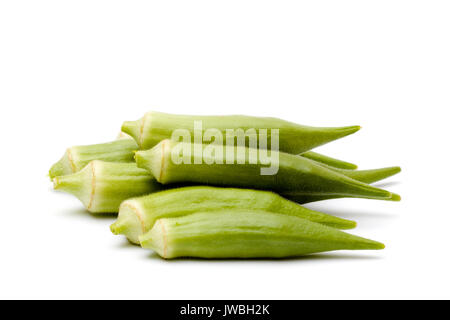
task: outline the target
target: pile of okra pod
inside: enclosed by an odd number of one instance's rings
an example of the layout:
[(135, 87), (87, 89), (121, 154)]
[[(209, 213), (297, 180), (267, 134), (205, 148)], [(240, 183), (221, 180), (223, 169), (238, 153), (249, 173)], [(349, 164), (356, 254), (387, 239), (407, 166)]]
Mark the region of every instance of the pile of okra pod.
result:
[[(352, 235), (340, 230), (355, 228), (355, 222), (305, 208), (301, 204), (314, 201), (347, 197), (399, 201), (399, 195), (369, 185), (400, 172), (399, 166), (369, 170), (356, 170), (356, 165), (310, 151), (314, 148), (358, 131), (358, 126), (327, 128), (304, 126), (278, 119), (243, 116), (190, 116), (150, 112), (138, 121), (124, 121), (119, 139), (106, 143), (68, 148), (62, 158), (51, 167), (49, 174), (55, 189), (70, 193), (78, 198), (90, 213), (118, 213), (118, 219), (110, 228), (114, 234), (123, 234), (133, 243), (153, 250), (162, 257), (168, 259), (179, 257), (220, 258), (282, 258), (335, 250), (384, 249), (382, 243)], [(180, 129), (195, 137), (195, 124), (200, 122), (204, 133), (212, 131), (227, 137), (232, 132), (266, 132), (277, 128), (278, 150), (266, 150), (277, 163), (277, 173), (262, 175), (261, 170), (268, 167), (267, 161), (251, 156), (263, 149), (261, 141), (257, 147), (244, 137), (244, 144), (235, 146), (216, 142), (175, 140), (173, 132)], [(172, 156), (183, 150), (181, 162)], [(227, 156), (236, 155), (238, 162), (229, 162)]]

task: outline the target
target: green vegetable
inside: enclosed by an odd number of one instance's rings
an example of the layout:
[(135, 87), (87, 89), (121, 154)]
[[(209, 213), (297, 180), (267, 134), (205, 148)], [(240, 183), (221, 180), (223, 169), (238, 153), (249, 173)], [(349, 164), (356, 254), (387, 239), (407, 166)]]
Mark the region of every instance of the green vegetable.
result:
[[(118, 137), (118, 140), (106, 143), (92, 145), (76, 146), (67, 149), (63, 157), (50, 168), (49, 175), (51, 179), (56, 177), (77, 172), (86, 166), (91, 160), (99, 160), (111, 162), (134, 162), (134, 152), (139, 149), (133, 138), (125, 133), (121, 132)], [(307, 152), (301, 155), (308, 158), (313, 158), (320, 163), (339, 168), (346, 167), (346, 162), (312, 152)], [(347, 166), (350, 170), (352, 167)]]
[[(134, 162), (134, 154), (138, 147), (132, 138), (123, 133), (118, 140), (102, 144), (79, 146), (68, 148), (65, 154), (58, 162), (54, 164), (50, 170), (50, 178), (77, 172), (83, 168), (92, 160), (99, 160), (111, 162)], [(352, 178), (366, 183), (370, 183), (378, 181), (400, 172), (400, 167), (387, 168), (372, 170), (363, 170), (359, 171), (351, 170), (337, 170), (342, 173)], [(321, 165), (326, 165), (332, 170), (344, 167), (346, 162), (316, 153), (311, 158), (312, 152), (306, 152), (300, 156), (313, 159)]]
[(76, 196), (83, 204), (89, 212), (96, 213), (108, 213), (117, 212), (121, 202), (127, 199), (160, 190), (161, 186), (145, 170), (137, 168), (135, 163), (117, 163), (105, 162), (96, 160), (91, 162), (81, 170), (73, 174), (57, 177), (53, 179), (54, 189), (65, 191)]
[(180, 217), (159, 219), (148, 233), (140, 237), (142, 247), (154, 250), (157, 254), (166, 259), (181, 257), (216, 258), (275, 258), (292, 257), (321, 252), (339, 250), (359, 250), (363, 249), (372, 250), (383, 249), (385, 245), (381, 243), (351, 235), (335, 229), (297, 217), (262, 211), (251, 211), (236, 209), (223, 211), (202, 212)]
[(339, 218), (305, 208), (295, 203), (285, 199), (272, 192), (243, 189), (196, 186), (168, 190), (125, 201), (120, 205), (118, 220), (111, 227), (111, 231), (115, 234), (124, 234), (132, 243), (138, 243), (139, 236), (150, 230), (157, 219), (182, 216), (201, 211), (215, 211), (227, 209), (238, 209), (261, 210), (299, 217), (315, 222), (341, 229), (350, 229), (356, 226), (355, 222)]
[[(140, 179), (151, 181), (151, 185), (155, 187), (151, 192), (158, 190), (162, 187), (155, 182), (153, 177), (148, 171), (136, 168), (135, 163), (125, 163), (123, 167), (119, 162), (115, 167), (113, 163), (103, 162), (99, 164), (109, 167), (108, 172), (109, 176), (107, 180), (102, 175), (101, 179), (104, 181), (104, 185), (111, 184), (110, 188), (113, 189), (116, 194), (120, 194), (116, 201), (112, 200), (116, 203), (107, 209), (103, 208), (101, 212), (117, 212), (121, 201), (125, 200), (132, 197), (142, 196), (149, 193), (145, 183), (144, 187), (140, 184), (135, 184), (136, 177), (124, 179), (125, 173), (121, 169), (128, 170), (137, 171)], [(80, 198), (79, 194), (86, 196), (87, 191), (81, 191), (77, 186), (81, 185), (85, 188), (90, 185), (90, 176), (85, 174), (78, 174), (76, 175), (69, 175), (65, 177), (59, 176), (53, 181), (59, 185), (54, 187), (76, 195)], [(284, 196), (297, 202), (303, 203), (341, 197), (343, 196), (330, 195), (320, 196), (300, 194), (293, 192), (286, 192)], [(385, 169), (377, 169), (373, 170), (362, 170), (358, 177), (362, 180), (367, 180), (367, 177), (375, 176), (372, 171), (383, 170)], [(382, 179), (385, 175), (378, 175), (378, 179)], [(61, 183), (67, 184), (64, 188), (60, 186)], [(115, 182), (120, 180), (120, 184)], [(88, 211), (95, 212), (90, 209)], [(126, 197), (129, 194), (133, 195)], [(85, 204), (86, 208), (89, 205)], [(81, 202), (88, 203), (87, 201)]]
[(134, 162), (134, 153), (138, 148), (138, 147), (134, 140), (128, 139), (121, 139), (116, 141), (100, 144), (80, 146), (76, 146), (69, 148), (61, 159), (50, 168), (49, 175), (51, 179), (56, 177), (77, 172), (85, 167), (91, 160), (99, 160), (117, 162)]
[[(156, 179), (162, 184), (177, 183), (196, 183), (260, 189), (275, 191), (282, 194), (294, 191), (297, 195), (318, 196), (340, 196), (390, 200), (397, 200), (398, 196), (385, 190), (379, 189), (353, 179), (320, 165), (313, 161), (302, 157), (281, 152), (272, 151), (271, 157), (279, 159), (279, 169), (275, 175), (261, 175), (261, 168), (265, 167), (260, 159), (251, 158), (254, 150), (243, 147), (232, 147), (224, 146), (223, 158), (221, 158), (222, 164), (216, 163), (217, 159), (213, 154), (206, 152), (206, 145), (198, 145), (168, 140), (164, 140), (152, 149), (135, 153), (138, 167), (149, 170)], [(183, 155), (191, 162), (175, 164), (172, 160), (174, 149), (179, 150), (190, 150), (190, 154)], [(241, 154), (241, 159), (246, 160), (245, 164), (226, 164), (226, 154)], [(257, 164), (249, 164), (249, 159), (256, 160)], [(198, 156), (196, 151), (199, 147), (203, 151)]]
[[(353, 179), (366, 183), (373, 183), (384, 179), (394, 175), (401, 171), (401, 167), (390, 167), (377, 169), (365, 170), (349, 170), (339, 169), (328, 166), (321, 164), (327, 168), (345, 175)], [(306, 194), (302, 192), (290, 191), (280, 193), (283, 195), (283, 196), (293, 201), (300, 203), (306, 203), (324, 200), (341, 198), (346, 197), (351, 197), (353, 196), (333, 195), (318, 195)], [(399, 195), (394, 194), (390, 200), (395, 201), (400, 201), (401, 199)]]
[(339, 169), (327, 166), (329, 169), (345, 175), (353, 179), (366, 183), (370, 184), (387, 178), (401, 172), (401, 168), (397, 166), (393, 167), (389, 167), (376, 169), (364, 170), (351, 170)]
[(351, 170), (357, 169), (357, 165), (341, 160), (337, 159), (324, 155), (311, 151), (307, 151), (309, 152), (302, 153), (301, 156), (313, 160), (322, 164), (325, 164), (332, 167)]
[[(123, 123), (122, 131), (132, 136), (136, 141), (141, 149), (148, 149), (156, 145), (162, 140), (171, 138), (174, 130), (179, 129), (187, 129), (193, 138), (194, 134), (194, 121), (202, 121), (202, 131), (209, 129), (217, 129), (223, 134), (223, 138), (227, 136), (226, 130), (233, 130), (242, 129), (243, 133), (249, 129), (255, 129), (258, 134), (260, 129), (268, 129), (267, 135), (270, 141), (271, 135), (271, 129), (279, 129), (279, 142), (280, 150), (290, 153), (299, 154), (334, 140), (341, 138), (358, 131), (360, 127), (356, 126), (333, 128), (324, 128), (303, 126), (275, 118), (267, 118), (244, 116), (239, 115), (231, 116), (199, 116), (177, 115), (155, 112), (148, 112), (144, 117), (136, 121), (128, 121)], [(228, 136), (232, 136), (229, 132)], [(225, 145), (225, 138), (223, 142)]]
[[(316, 152), (311, 151), (307, 151), (299, 155), (304, 157), (329, 166), (342, 169), (353, 170), (357, 169), (359, 167), (355, 164), (351, 163), (341, 160), (324, 155)], [(121, 131), (118, 136), (117, 139), (135, 139), (129, 135), (128, 134)], [(113, 160), (108, 160), (111, 161)]]
[[(280, 195), (290, 200), (301, 204), (315, 202), (325, 200), (344, 198), (360, 198), (362, 197), (351, 195), (311, 195), (300, 192), (292, 191), (288, 192), (280, 192)], [(392, 193), (392, 197), (390, 199), (386, 199), (384, 200), (395, 201), (399, 201), (402, 199), (401, 198), (398, 194)]]
[[(58, 176), (70, 174), (72, 170), (78, 171), (84, 167), (89, 158), (108, 159), (114, 161), (132, 161), (134, 152), (130, 151), (137, 148), (136, 144), (130, 139), (127, 144), (125, 139), (112, 142), (103, 144), (87, 146), (82, 146), (69, 148), (62, 160), (53, 166), (51, 176)], [(127, 199), (123, 195), (131, 193), (132, 197), (147, 194), (147, 188), (144, 188), (140, 185), (134, 185), (134, 179), (124, 180), (120, 167), (113, 167), (118, 170), (110, 170), (110, 179), (108, 183), (114, 183), (114, 189), (122, 195), (112, 207), (99, 209), (105, 212), (117, 212), (120, 202)], [(361, 171), (341, 170), (341, 172), (358, 180), (369, 182), (380, 180), (388, 175), (388, 171), (383, 171), (384, 169), (379, 169), (375, 170), (365, 170)], [(331, 198), (329, 196), (324, 196), (320, 197), (293, 193), (286, 194), (286, 196), (297, 201), (308, 202)], [(146, 176), (146, 179), (152, 180), (150, 175), (143, 170), (135, 168), (133, 162), (125, 167), (139, 170), (140, 175)], [(82, 179), (86, 175), (76, 175), (75, 181)], [(65, 181), (71, 179), (71, 177), (66, 179), (58, 179), (55, 181)], [(120, 184), (115, 183), (116, 180), (121, 180)], [(90, 209), (88, 209), (92, 212), (100, 212)], [(90, 185), (86, 181), (83, 185)], [(60, 168), (65, 168), (61, 172)], [(377, 170), (382, 170), (379, 174)], [(76, 155), (71, 157), (68, 155)], [(396, 170), (391, 170), (392, 173)], [(106, 164), (110, 167), (112, 165)], [(67, 160), (70, 158), (72, 161)]]

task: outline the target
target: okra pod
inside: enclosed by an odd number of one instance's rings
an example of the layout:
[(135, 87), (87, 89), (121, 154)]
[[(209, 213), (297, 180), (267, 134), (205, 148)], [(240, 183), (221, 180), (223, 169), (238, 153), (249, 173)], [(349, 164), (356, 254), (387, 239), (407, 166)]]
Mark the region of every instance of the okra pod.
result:
[(123, 234), (132, 242), (138, 244), (138, 237), (150, 230), (157, 219), (182, 216), (202, 211), (213, 211), (231, 209), (239, 209), (260, 210), (300, 217), (315, 222), (340, 229), (351, 229), (357, 225), (354, 221), (343, 219), (305, 208), (276, 194), (271, 192), (246, 189), (210, 187), (206, 186), (194, 186), (167, 190), (125, 201), (121, 204), (117, 221), (111, 225), (111, 231), (115, 234)]
[[(51, 179), (60, 176), (77, 172), (85, 167), (90, 161), (97, 160), (112, 162), (134, 162), (134, 152), (139, 148), (132, 137), (122, 131), (118, 136), (118, 140), (100, 144), (77, 146), (68, 148), (63, 156), (58, 162), (53, 165), (49, 171), (49, 175)], [(332, 167), (352, 169), (351, 164), (344, 161), (332, 158), (327, 156), (312, 152), (307, 152), (300, 155), (312, 159), (322, 164), (328, 165)]]
[[(319, 163), (327, 165), (333, 167), (341, 169), (354, 170), (358, 168), (359, 167), (355, 164), (345, 161), (328, 156), (312, 151), (308, 151), (301, 154), (299, 155), (309, 159), (314, 160)], [(117, 139), (134, 139), (130, 135), (122, 131), (121, 131), (117, 137)], [(110, 160), (108, 161), (112, 161), (114, 160)]]
[(114, 163), (95, 160), (91, 162), (81, 170), (73, 174), (63, 176), (59, 176), (53, 179), (54, 189), (64, 191), (74, 195), (80, 200), (88, 211), (94, 213), (110, 213), (117, 212), (121, 202), (127, 199), (157, 191), (161, 189), (160, 184), (144, 170), (137, 167), (135, 163)]
[[(398, 196), (389, 192), (350, 178), (340, 173), (322, 166), (311, 160), (294, 155), (281, 152), (271, 151), (271, 159), (277, 159), (278, 170), (276, 174), (270, 175), (261, 175), (261, 169), (267, 166), (259, 157), (253, 158), (255, 150), (244, 147), (235, 147), (223, 146), (223, 153), (220, 158), (210, 152), (206, 152), (206, 146), (168, 140), (164, 140), (152, 149), (135, 153), (138, 167), (149, 170), (156, 179), (162, 184), (179, 183), (196, 183), (269, 190), (283, 194), (289, 192), (311, 196), (341, 196), (388, 200), (396, 200)], [(238, 160), (244, 160), (245, 164), (235, 163), (227, 164), (227, 154), (240, 155)], [(180, 163), (174, 163), (172, 157), (181, 150), (187, 151)]]
[(131, 139), (122, 139), (114, 141), (100, 144), (80, 146), (75, 146), (67, 149), (66, 152), (60, 160), (52, 166), (49, 172), (50, 179), (60, 176), (75, 173), (82, 169), (91, 161), (96, 160), (100, 160), (114, 162), (134, 162), (134, 153), (138, 148), (138, 147), (135, 141)]
[(307, 151), (307, 152), (301, 154), (301, 156), (332, 167), (343, 169), (352, 170), (357, 169), (357, 165), (341, 160), (330, 157), (316, 152), (311, 151)]
[[(201, 133), (209, 129), (214, 130), (219, 130), (224, 137), (231, 137), (235, 138), (241, 131), (243, 135), (250, 134), (255, 134), (261, 130), (267, 129), (267, 135), (270, 140), (272, 129), (279, 129), (279, 150), (294, 154), (298, 154), (302, 153), (329, 142), (349, 135), (359, 130), (360, 126), (337, 127), (333, 128), (325, 127), (312, 127), (299, 125), (294, 123), (275, 118), (266, 118), (237, 115), (229, 116), (204, 116), (176, 115), (157, 112), (149, 112), (140, 119), (136, 121), (125, 121), (122, 126), (122, 131), (132, 136), (136, 141), (141, 149), (148, 149), (156, 145), (162, 140), (171, 138), (173, 133), (177, 129), (184, 129), (190, 132), (192, 138), (195, 134), (195, 122), (201, 122)], [(223, 142), (225, 145), (225, 138)]]
[[(121, 140), (101, 144), (93, 145), (78, 146), (69, 148), (61, 159), (61, 160), (54, 164), (50, 170), (50, 178), (64, 175), (74, 173), (84, 168), (86, 164), (93, 160), (99, 160), (111, 162), (134, 162), (134, 154), (138, 147), (134, 141), (130, 136), (122, 136), (118, 139), (131, 139), (131, 143), (125, 143)], [(356, 180), (368, 183), (372, 183), (386, 178), (401, 171), (399, 167), (393, 167), (380, 169), (364, 170), (357, 171), (343, 168), (347, 162), (316, 153), (313, 157), (309, 157), (312, 152), (305, 152), (302, 156), (315, 161), (321, 165), (326, 165), (331, 169), (342, 169), (337, 171)]]
[[(384, 179), (394, 175), (401, 171), (401, 167), (390, 167), (377, 169), (365, 170), (347, 170), (334, 168), (329, 166), (324, 166), (332, 170), (338, 172), (347, 176), (351, 178), (368, 184), (376, 182)], [(281, 192), (282, 196), (299, 203), (306, 203), (324, 200), (334, 199), (346, 197), (350, 197), (352, 196), (334, 195), (318, 195), (306, 194), (302, 192), (291, 191), (287, 192)], [(400, 201), (400, 196), (393, 194), (392, 201)], [(325, 164), (320, 164), (323, 166)]]
[(213, 258), (280, 258), (300, 256), (315, 253), (338, 250), (376, 250), (385, 248), (382, 243), (355, 236), (327, 226), (294, 216), (262, 211), (251, 211), (239, 209), (196, 213), (190, 215), (172, 218), (164, 218), (157, 220), (152, 229), (140, 237), (141, 247), (153, 250), (163, 258), (168, 259), (180, 257)]
[[(334, 168), (329, 166), (325, 166), (329, 169), (345, 175), (353, 179), (369, 184), (385, 179), (401, 172), (401, 168), (397, 166), (376, 169), (362, 170), (350, 170)], [(320, 164), (323, 165), (325, 164)]]
[[(76, 164), (76, 169), (84, 167), (84, 163), (91, 157), (96, 157), (100, 159), (107, 159), (118, 162), (122, 161), (127, 162), (133, 159), (134, 152), (129, 151), (137, 147), (134, 142), (131, 144), (124, 144), (120, 141), (96, 145), (100, 147), (88, 146), (83, 146), (70, 148), (71, 151), (66, 153), (66, 156), (73, 153), (77, 156), (70, 161), (66, 158), (53, 167), (67, 168), (62, 171), (53, 170), (54, 176), (60, 176), (70, 174), (73, 169), (71, 163)], [(133, 179), (124, 179), (119, 165), (115, 167), (107, 162), (105, 165), (111, 168), (115, 168), (115, 170), (108, 170), (110, 175), (108, 183), (114, 183), (114, 190), (122, 195), (131, 193), (135, 196), (141, 196), (147, 194), (147, 188), (142, 188), (141, 185), (135, 185)], [(368, 182), (377, 181), (382, 179), (388, 176), (388, 171), (377, 173), (377, 170), (387, 170), (385, 169), (378, 169), (374, 170), (364, 170), (360, 171), (342, 170), (343, 174), (349, 175), (357, 180)], [(340, 197), (331, 195), (321, 196), (308, 195), (292, 193), (289, 193), (284, 195), (289, 198), (302, 203), (326, 199)], [(100, 209), (106, 212), (117, 212), (121, 201), (128, 199), (121, 196), (115, 205), (111, 207)], [(139, 173), (155, 183), (148, 172), (139, 169)], [(77, 175), (73, 183), (80, 179), (85, 179), (85, 175)], [(131, 168), (136, 169), (135, 164), (130, 162), (126, 168)], [(65, 179), (60, 178), (55, 181), (70, 180), (72, 177)], [(113, 182), (120, 179), (120, 185)], [(89, 186), (87, 181), (84, 185)], [(393, 169), (391, 173), (396, 172)], [(92, 209), (87, 210), (94, 212)], [(126, 147), (129, 150), (125, 151)]]

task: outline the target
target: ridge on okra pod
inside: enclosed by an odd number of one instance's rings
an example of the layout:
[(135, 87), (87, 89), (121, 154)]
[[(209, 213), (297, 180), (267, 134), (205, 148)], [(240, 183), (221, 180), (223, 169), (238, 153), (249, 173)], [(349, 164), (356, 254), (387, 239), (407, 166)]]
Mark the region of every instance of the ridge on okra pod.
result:
[[(354, 170), (340, 169), (333, 167), (321, 163), (319, 164), (329, 169), (345, 175), (350, 178), (369, 184), (379, 181), (399, 173), (401, 172), (401, 168), (397, 166), (376, 169), (362, 170)], [(287, 191), (282, 193), (283, 196), (293, 201), (300, 203), (308, 203), (317, 201), (341, 198), (346, 197), (350, 197), (352, 196), (334, 195), (318, 195), (306, 194), (302, 192), (291, 191)], [(392, 194), (391, 201), (400, 201), (401, 197), (396, 194)]]
[[(385, 190), (377, 188), (351, 178), (335, 170), (330, 169), (306, 158), (281, 152), (271, 151), (272, 157), (278, 159), (278, 169), (276, 174), (270, 175), (261, 175), (261, 169), (267, 167), (255, 154), (257, 150), (244, 147), (220, 146), (224, 151), (218, 159), (217, 155), (206, 151), (210, 146), (164, 140), (150, 150), (136, 152), (136, 160), (138, 167), (148, 170), (155, 178), (159, 182), (163, 184), (180, 183), (195, 183), (269, 190), (282, 194), (287, 193), (294, 193), (301, 195), (324, 197), (328, 196), (332, 197), (339, 196), (387, 200), (397, 200), (399, 196)], [(241, 156), (237, 156), (246, 163), (238, 163), (226, 164), (227, 153)], [(179, 163), (174, 163), (172, 157), (175, 151), (186, 151)]]
[[(134, 162), (134, 154), (138, 147), (132, 138), (125, 133), (121, 132), (119, 136), (119, 140), (100, 144), (78, 146), (70, 147), (59, 161), (52, 166), (49, 175), (51, 179), (60, 176), (77, 172), (85, 167), (91, 160), (100, 160), (110, 162)], [(372, 183), (388, 177), (400, 172), (400, 167), (395, 167), (366, 170), (351, 170), (358, 168), (354, 164), (310, 151), (302, 154), (300, 156), (316, 161), (318, 164), (327, 166), (330, 170), (335, 170), (356, 180), (368, 183)]]
[[(299, 155), (323, 164), (340, 169), (355, 170), (359, 167), (357, 165), (343, 160), (338, 159), (325, 155), (312, 151), (307, 151)], [(116, 139), (135, 139), (128, 134), (121, 131)]]
[[(64, 191), (74, 195), (82, 202), (88, 211), (98, 213), (118, 213), (121, 202), (130, 198), (141, 196), (158, 191), (163, 188), (147, 170), (137, 168), (136, 163), (115, 163), (100, 161), (98, 160), (91, 163), (80, 171), (76, 173), (57, 177), (53, 179), (55, 189)], [(288, 197), (303, 203), (334, 198), (338, 196), (331, 195), (321, 196), (320, 200), (317, 196), (311, 195), (307, 197), (294, 194), (288, 194)], [(373, 170), (366, 170), (358, 177), (362, 179), (373, 175), (372, 171), (384, 170), (386, 169), (375, 169)], [(389, 175), (378, 174), (378, 178), (383, 178)], [(167, 187), (178, 187), (179, 185), (165, 186)]]
[[(334, 168), (351, 170), (355, 170), (359, 167), (357, 165), (343, 160), (338, 159), (325, 155), (312, 151), (307, 151), (298, 155), (304, 157), (329, 166)], [(121, 131), (116, 139), (135, 139), (128, 134)]]
[(280, 258), (293, 257), (328, 251), (343, 250), (379, 250), (385, 248), (382, 243), (352, 235), (330, 227), (301, 218), (272, 212), (237, 209), (207, 212), (198, 212), (184, 216), (158, 219), (152, 229), (139, 238), (142, 247), (154, 250), (161, 258), (170, 259), (181, 257), (210, 258)]
[(350, 229), (356, 227), (356, 222), (336, 217), (305, 208), (272, 192), (247, 189), (210, 187), (211, 186), (195, 186), (167, 190), (125, 201), (121, 204), (117, 221), (111, 225), (111, 231), (115, 234), (124, 234), (132, 243), (139, 244), (138, 237), (152, 228), (156, 220), (163, 218), (179, 217), (201, 211), (213, 211), (229, 209), (238, 209), (261, 210), (299, 217), (315, 222), (339, 229)]
[(401, 168), (397, 166), (381, 168), (376, 169), (360, 170), (351, 170), (335, 168), (330, 166), (327, 166), (321, 163), (319, 164), (331, 170), (342, 174), (350, 178), (369, 184), (385, 179), (389, 177), (397, 174), (401, 172)]
[[(133, 137), (141, 149), (148, 149), (154, 146), (162, 140), (171, 138), (174, 130), (179, 129), (188, 130), (193, 137), (196, 122), (201, 122), (202, 130), (214, 129), (220, 131), (225, 138), (229, 133), (229, 130), (239, 130), (247, 131), (248, 129), (258, 131), (272, 128), (279, 129), (279, 140), (280, 150), (294, 154), (299, 154), (310, 150), (321, 145), (357, 132), (360, 128), (359, 126), (337, 127), (315, 127), (305, 126), (283, 120), (276, 118), (267, 118), (238, 115), (224, 116), (207, 116), (177, 115), (158, 112), (148, 112), (140, 119), (136, 121), (125, 121), (122, 126), (122, 131)], [(268, 130), (268, 137), (270, 138), (270, 130)]]
[(358, 167), (357, 165), (352, 163), (334, 158), (312, 151), (308, 151), (301, 154), (299, 155), (304, 157), (329, 166), (332, 167), (340, 169), (353, 170), (357, 169)]
[[(51, 167), (49, 171), (49, 175), (50, 179), (60, 176), (75, 173), (82, 169), (92, 160), (99, 160), (111, 162), (134, 162), (134, 153), (139, 147), (131, 136), (121, 132), (115, 141), (105, 143), (89, 145), (75, 146), (68, 148), (62, 158)], [(356, 165), (324, 155), (310, 151), (301, 154), (301, 156), (312, 159), (320, 163), (334, 167), (344, 169), (356, 169)]]
[[(307, 151), (300, 154), (299, 155), (315, 161), (335, 168), (351, 170), (355, 170), (359, 167), (357, 165), (343, 160), (338, 159), (325, 155), (312, 151)], [(135, 138), (122, 131), (118, 134), (117, 139), (133, 139)]]

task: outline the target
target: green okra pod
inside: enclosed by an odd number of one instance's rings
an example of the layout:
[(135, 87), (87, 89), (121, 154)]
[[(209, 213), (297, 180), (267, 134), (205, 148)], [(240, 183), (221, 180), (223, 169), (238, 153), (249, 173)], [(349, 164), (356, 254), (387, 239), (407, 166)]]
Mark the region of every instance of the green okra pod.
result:
[[(99, 160), (110, 162), (134, 162), (134, 152), (138, 150), (138, 146), (132, 137), (122, 132), (118, 135), (118, 140), (100, 144), (77, 146), (68, 148), (62, 158), (52, 166), (48, 173), (51, 179), (60, 176), (77, 172), (85, 167), (90, 161)], [(323, 164), (338, 168), (345, 168), (352, 169), (353, 167), (349, 166), (347, 162), (316, 153), (312, 152), (306, 152), (301, 155), (311, 159), (313, 159)]]
[(340, 229), (351, 229), (357, 225), (354, 221), (343, 219), (305, 208), (272, 192), (246, 189), (209, 187), (210, 186), (195, 186), (167, 190), (125, 201), (121, 204), (117, 221), (111, 225), (111, 231), (115, 234), (123, 234), (132, 242), (138, 244), (138, 237), (150, 230), (157, 219), (182, 216), (201, 211), (207, 212), (230, 209), (239, 209), (260, 210), (300, 217), (315, 222)]
[(397, 166), (376, 169), (362, 170), (351, 170), (339, 169), (328, 166), (326, 166), (330, 169), (345, 175), (353, 179), (369, 184), (382, 180), (397, 174), (401, 172), (401, 168)]
[(53, 179), (54, 185), (54, 189), (64, 191), (74, 195), (80, 200), (88, 211), (94, 213), (112, 213), (117, 212), (121, 202), (127, 199), (161, 190), (161, 185), (152, 177), (145, 170), (137, 168), (136, 163), (114, 163), (95, 160), (91, 162), (81, 170), (73, 174), (57, 177)]
[[(85, 167), (91, 160), (100, 160), (110, 162), (134, 162), (134, 154), (138, 147), (132, 138), (122, 133), (119, 140), (101, 144), (69, 147), (63, 157), (56, 163), (52, 167), (49, 174), (51, 179), (55, 177), (77, 172)], [(317, 161), (320, 165), (327, 165), (329, 169), (342, 169), (337, 171), (356, 180), (368, 183), (372, 183), (386, 178), (399, 172), (400, 168), (396, 167), (368, 170), (363, 170), (357, 171), (343, 168), (347, 162), (316, 153), (312, 156), (313, 152), (305, 152), (301, 156)]]
[(173, 132), (177, 129), (185, 129), (194, 137), (195, 122), (200, 122), (202, 133), (208, 129), (215, 130), (219, 130), (224, 137), (231, 137), (236, 138), (237, 132), (242, 132), (242, 136), (256, 134), (256, 131), (267, 129), (268, 138), (270, 139), (271, 135), (271, 129), (279, 129), (279, 142), (280, 150), (294, 154), (299, 154), (329, 142), (349, 135), (359, 130), (360, 126), (355, 126), (332, 128), (325, 128), (304, 126), (275, 118), (266, 118), (237, 115), (229, 116), (202, 116), (176, 115), (157, 112), (148, 112), (144, 117), (136, 121), (125, 121), (122, 127), (122, 131), (132, 136), (136, 141), (141, 149), (148, 149), (154, 146), (162, 140), (172, 138)]
[[(195, 183), (269, 190), (282, 194), (290, 192), (312, 196), (339, 196), (389, 200), (397, 199), (397, 195), (350, 178), (340, 173), (322, 166), (311, 160), (301, 157), (281, 152), (271, 151), (271, 159), (277, 159), (278, 168), (276, 174), (268, 175), (261, 175), (261, 169), (267, 167), (256, 154), (257, 150), (244, 147), (238, 147), (220, 146), (223, 152), (220, 157), (210, 152), (210, 146), (164, 140), (152, 149), (135, 153), (138, 167), (149, 170), (156, 179), (162, 184), (179, 183)], [(241, 163), (226, 163), (227, 154), (237, 155)], [(183, 151), (183, 155), (179, 157), (179, 151)]]
[(357, 169), (357, 165), (341, 160), (330, 157), (313, 151), (308, 151), (303, 153), (302, 152), (301, 156), (332, 167), (343, 169), (352, 170)]
[[(345, 161), (328, 156), (312, 151), (308, 151), (301, 154), (299, 155), (304, 157), (329, 166), (341, 169), (354, 170), (358, 168), (359, 167), (355, 164)], [(135, 139), (129, 135), (128, 134), (121, 131), (118, 136), (117, 139)], [(107, 160), (110, 161), (114, 161), (112, 160)]]
[[(82, 146), (71, 148), (59, 162), (53, 166), (52, 172), (51, 176), (60, 176), (69, 174), (74, 170), (76, 172), (84, 168), (86, 163), (90, 158), (95, 157), (101, 159), (108, 159), (115, 162), (128, 162), (133, 160), (134, 154), (133, 150), (138, 147), (132, 140), (130, 144), (123, 144), (120, 140), (108, 143), (89, 146)], [(353, 178), (368, 183), (377, 181), (396, 173), (396, 168), (386, 169), (364, 170), (359, 171), (345, 170), (341, 170), (340, 172)], [(129, 192), (133, 192), (133, 196), (139, 196), (147, 194), (146, 188), (141, 189), (140, 185), (135, 186), (133, 179), (126, 180), (122, 179), (122, 173), (117, 166), (115, 170), (109, 170), (110, 178), (109, 182), (121, 179), (121, 184), (114, 184), (115, 191), (125, 195)], [(320, 196), (289, 193), (284, 196), (302, 203), (340, 197), (331, 195)], [(140, 170), (140, 174), (146, 176), (151, 180), (151, 175), (147, 172)], [(75, 158), (71, 157), (69, 162), (67, 155), (76, 154)], [(117, 212), (119, 206), (115, 204), (113, 212)], [(78, 175), (74, 181), (78, 180), (85, 175)], [(134, 161), (130, 167), (134, 167)], [(119, 199), (126, 200), (123, 197)], [(110, 207), (108, 211), (113, 210)]]
[(90, 162), (94, 160), (98, 160), (114, 162), (134, 162), (134, 153), (138, 148), (138, 147), (135, 141), (131, 139), (121, 139), (114, 141), (100, 144), (80, 146), (75, 146), (67, 149), (66, 152), (60, 160), (52, 166), (49, 172), (50, 179), (60, 176), (75, 173), (82, 169)]
[(279, 258), (300, 256), (315, 253), (338, 250), (376, 250), (385, 248), (382, 243), (355, 236), (324, 225), (294, 216), (262, 211), (251, 211), (239, 209), (208, 212), (200, 212), (185, 216), (159, 219), (150, 231), (139, 238), (142, 247), (154, 250), (157, 254), (166, 259), (181, 257), (214, 258)]
[[(329, 166), (324, 166), (332, 170), (338, 172), (347, 176), (351, 178), (368, 184), (376, 182), (384, 179), (394, 175), (402, 171), (400, 167), (389, 167), (377, 169), (365, 170), (347, 170), (334, 168)], [(350, 196), (336, 195), (318, 195), (306, 194), (302, 192), (289, 191), (280, 193), (285, 197), (293, 201), (300, 203), (306, 203), (324, 200), (334, 199), (346, 197)], [(395, 201), (400, 201), (400, 196), (394, 194), (390, 200)], [(323, 166), (325, 164), (320, 164)]]

